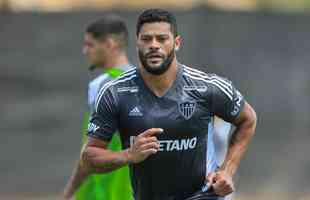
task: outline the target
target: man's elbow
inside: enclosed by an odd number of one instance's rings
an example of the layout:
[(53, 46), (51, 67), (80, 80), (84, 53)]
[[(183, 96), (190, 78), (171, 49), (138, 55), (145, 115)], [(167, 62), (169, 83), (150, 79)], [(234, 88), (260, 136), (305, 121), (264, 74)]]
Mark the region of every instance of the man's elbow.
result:
[(80, 158), (81, 162), (80, 162), (83, 167), (84, 168), (91, 172), (95, 170), (94, 160), (94, 156), (93, 149), (90, 147), (85, 147), (81, 153), (81, 157)]

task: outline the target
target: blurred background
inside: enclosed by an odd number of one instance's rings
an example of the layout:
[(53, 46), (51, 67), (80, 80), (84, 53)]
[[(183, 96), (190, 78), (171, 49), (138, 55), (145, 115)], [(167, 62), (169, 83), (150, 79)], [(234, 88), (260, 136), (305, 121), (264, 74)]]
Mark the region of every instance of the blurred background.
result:
[(26, 199), (33, 200), (58, 199), (63, 188), (79, 155), (83, 114), (87, 109), (87, 84), (92, 75), (87, 71), (88, 65), (81, 52), (84, 29), (88, 23), (107, 13), (115, 13), (126, 19), (130, 33), (129, 56), (133, 64), (137, 62), (135, 48), (135, 25), (137, 17), (143, 9), (153, 7), (166, 8), (176, 14), (179, 27), (184, 43), (178, 57), (181, 62), (209, 72), (214, 72), (231, 79), (255, 108), (259, 117), (257, 133), (239, 169), (236, 200), (259, 200), (263, 199), (282, 200), (310, 200), (310, 72), (310, 15), (310, 0), (160, 0), (154, 1), (132, 0), (128, 1), (116, 0), (0, 0), (0, 113), (0, 200)]

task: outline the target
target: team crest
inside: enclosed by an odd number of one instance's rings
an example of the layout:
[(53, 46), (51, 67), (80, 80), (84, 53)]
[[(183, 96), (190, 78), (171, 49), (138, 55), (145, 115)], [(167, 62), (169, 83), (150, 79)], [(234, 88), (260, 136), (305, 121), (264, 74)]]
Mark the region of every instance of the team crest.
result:
[(186, 101), (188, 102), (185, 102), (179, 103), (179, 111), (183, 116), (186, 120), (190, 119), (194, 113), (196, 108), (196, 102)]

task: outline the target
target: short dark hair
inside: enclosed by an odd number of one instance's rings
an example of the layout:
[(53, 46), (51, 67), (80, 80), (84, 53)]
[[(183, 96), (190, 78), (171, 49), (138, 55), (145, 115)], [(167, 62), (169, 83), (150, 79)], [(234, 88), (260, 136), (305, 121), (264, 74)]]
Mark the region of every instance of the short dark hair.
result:
[(161, 9), (149, 9), (144, 11), (143, 12), (140, 16), (139, 16), (136, 27), (136, 35), (138, 36), (140, 32), (141, 28), (144, 23), (165, 22), (169, 23), (171, 27), (171, 30), (173, 34), (175, 37), (178, 35), (177, 28), (177, 24), (175, 16), (171, 13), (165, 10)]
[(125, 23), (119, 16), (113, 15), (107, 15), (89, 24), (86, 29), (86, 32), (91, 34), (95, 39), (104, 39), (108, 37), (112, 37), (116, 39), (119, 43), (122, 48), (123, 48), (127, 47), (128, 43), (128, 31), (127, 27)]

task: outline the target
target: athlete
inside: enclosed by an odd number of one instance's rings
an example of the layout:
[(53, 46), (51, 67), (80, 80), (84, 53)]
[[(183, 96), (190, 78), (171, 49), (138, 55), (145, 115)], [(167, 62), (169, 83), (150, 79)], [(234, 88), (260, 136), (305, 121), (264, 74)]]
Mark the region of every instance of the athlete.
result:
[[(90, 115), (94, 112), (95, 99), (100, 88), (106, 83), (117, 77), (125, 71), (131, 68), (131, 66), (128, 61), (126, 50), (128, 41), (128, 32), (125, 23), (117, 16), (108, 15), (93, 22), (87, 27), (84, 39), (84, 43), (83, 52), (87, 57), (91, 63), (90, 70), (99, 69), (105, 71), (89, 83), (88, 92), (88, 102)], [(88, 199), (97, 200), (108, 200), (131, 199), (131, 190), (129, 178), (128, 168), (124, 168), (106, 175), (94, 175), (86, 180), (76, 193), (76, 200), (84, 200)], [(78, 184), (73, 183), (71, 178), (65, 191), (65, 195), (68, 199), (82, 182), (81, 180)], [(120, 150), (121, 148), (120, 140), (118, 134), (115, 134), (109, 147), (112, 150)], [(86, 127), (82, 129), (87, 131), (87, 122)]]
[[(77, 174), (90, 174), (96, 172), (106, 173), (120, 168), (129, 164), (134, 200), (192, 200), (199, 199), (218, 200), (234, 191), (232, 179), (255, 131), (256, 123), (256, 116), (255, 112), (229, 80), (225, 79), (213, 74), (208, 74), (184, 65), (178, 62), (175, 53), (181, 46), (181, 38), (178, 34), (176, 20), (172, 14), (164, 10), (158, 9), (151, 9), (143, 12), (138, 19), (136, 32), (139, 67), (129, 70), (117, 79), (106, 84), (101, 88), (96, 100), (95, 111), (90, 119), (88, 131), (88, 140), (82, 152)], [(222, 165), (217, 165), (213, 142), (214, 116), (217, 116), (235, 125), (236, 128), (231, 137), (227, 154)], [(120, 132), (123, 150), (115, 152), (107, 148), (116, 130)]]

